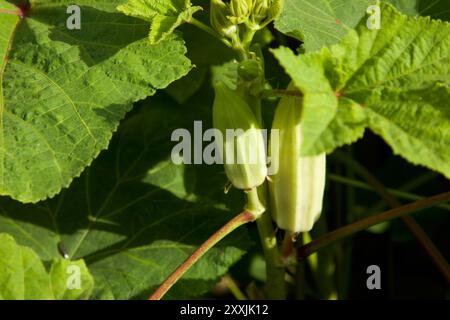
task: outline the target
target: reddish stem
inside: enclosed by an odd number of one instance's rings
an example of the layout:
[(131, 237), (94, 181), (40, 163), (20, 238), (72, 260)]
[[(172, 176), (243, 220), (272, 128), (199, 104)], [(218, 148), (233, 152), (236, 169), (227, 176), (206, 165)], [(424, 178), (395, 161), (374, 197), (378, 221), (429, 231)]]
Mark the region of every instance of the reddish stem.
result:
[(291, 90), (279, 89), (275, 89), (272, 91), (276, 94), (288, 96), (303, 97), (303, 93), (301, 91), (297, 90)]
[(0, 9), (0, 13), (9, 14), (18, 16), (22, 18), (24, 18), (28, 15), (31, 8), (30, 4), (28, 3), (24, 3), (17, 6), (17, 9), (13, 10), (5, 9)]
[[(450, 283), (450, 266), (439, 250), (425, 232), (420, 225), (416, 222), (414, 218), (407, 216), (402, 216), (401, 219), (406, 226), (414, 236), (421, 246), (422, 246), (433, 262), (443, 275), (448, 283)], [(367, 181), (387, 204), (392, 208), (399, 208), (402, 204), (394, 195), (390, 194), (381, 181), (366, 168), (354, 159), (345, 155), (346, 154), (339, 153), (338, 158), (344, 162), (352, 166), (359, 175)]]
[(250, 212), (244, 211), (224, 225), (207, 240), (179, 267), (171, 274), (149, 298), (148, 300), (160, 300), (168, 291), (190, 268), (210, 249), (226, 236), (239, 227), (255, 220), (255, 216)]
[(21, 4), (18, 6), (20, 13), (21, 18), (24, 18), (30, 14), (31, 9), (31, 5), (27, 2), (22, 4)]
[(14, 15), (18, 16), (22, 16), (22, 14), (21, 10), (18, 9), (16, 10), (0, 9), (0, 15), (1, 13)]
[(295, 234), (294, 234), (290, 232), (286, 232), (283, 241), (281, 248), (281, 256), (283, 263), (287, 264), (288, 266), (291, 262), (292, 261), (290, 260), (295, 261), (295, 253), (296, 255), (294, 240)]
[(450, 200), (450, 192), (447, 192), (411, 203), (385, 212), (380, 214), (369, 217), (343, 227), (338, 229), (318, 238), (299, 248), (299, 254), (298, 258), (300, 262), (308, 257), (308, 256), (322, 248), (346, 237), (380, 223), (386, 221), (404, 216), (425, 208), (433, 206)]

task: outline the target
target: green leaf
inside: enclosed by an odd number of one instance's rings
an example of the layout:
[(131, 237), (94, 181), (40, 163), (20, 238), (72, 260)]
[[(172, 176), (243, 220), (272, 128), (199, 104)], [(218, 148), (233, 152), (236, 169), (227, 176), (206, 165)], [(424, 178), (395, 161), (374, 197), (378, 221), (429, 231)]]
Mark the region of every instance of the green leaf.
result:
[(6, 234), (0, 234), (0, 298), (9, 300), (28, 299), (52, 299), (53, 297), (49, 277), (42, 262), (35, 252), (29, 248), (17, 245), (13, 238)]
[(191, 1), (189, 0), (127, 0), (129, 1), (125, 4), (118, 6), (117, 9), (127, 15), (131, 16), (151, 22), (151, 29), (149, 35), (150, 43), (155, 44), (165, 39), (174, 32), (177, 27), (191, 20), (194, 13), (203, 9), (199, 6), (192, 6)]
[[(203, 101), (204, 94), (198, 94), (203, 99), (194, 101), (192, 106), (179, 106), (169, 103), (167, 96), (153, 98), (143, 106), (142, 110), (124, 122), (111, 144), (110, 149), (97, 159), (89, 169), (66, 190), (54, 199), (32, 205), (24, 205), (7, 198), (0, 199), (0, 232), (7, 232), (14, 235), (19, 243), (31, 246), (45, 261), (60, 256), (57, 243), (63, 243), (71, 260), (84, 258), (95, 279), (95, 298), (112, 299), (146, 298), (205, 240), (242, 209), (242, 198), (234, 199), (237, 206), (227, 201), (233, 193), (224, 196), (223, 189), (226, 180), (222, 167), (175, 165), (171, 159), (171, 149), (175, 144), (170, 141), (172, 131), (177, 128), (189, 127), (185, 108), (192, 110), (192, 116), (199, 119), (199, 111), (194, 107), (211, 109), (211, 97)], [(244, 253), (250, 244), (245, 228), (241, 228), (222, 241), (199, 261), (168, 294), (166, 298), (192, 298), (209, 290)]]
[[(94, 288), (94, 280), (83, 260), (72, 261), (63, 259), (54, 259), (50, 271), (50, 278), (55, 300), (86, 300), (91, 296)], [(79, 283), (80, 287), (73, 286), (69, 287), (68, 284), (73, 285), (70, 278), (71, 274), (73, 276), (79, 276)]]
[[(0, 299), (9, 300), (33, 300), (37, 299), (41, 300), (58, 299), (87, 299), (91, 295), (93, 287), (93, 279), (82, 260), (76, 261), (70, 261), (59, 259), (54, 259), (51, 268), (50, 275), (46, 270), (43, 263), (37, 254), (31, 249), (27, 247), (18, 245), (10, 235), (3, 233), (0, 236)], [(69, 268), (75, 268), (80, 278), (79, 289), (75, 287), (68, 287)]]
[[(408, 15), (414, 16), (418, 14), (418, 2), (420, 2), (420, 0), (389, 0), (393, 5), (402, 12)], [(437, 1), (435, 0), (430, 0), (433, 1)]]
[(350, 30), (354, 28), (365, 14), (368, 7), (373, 1), (367, 0), (285, 0), (284, 8), (282, 13), (275, 23), (275, 27), (281, 32), (293, 37), (304, 42), (304, 47), (306, 51), (318, 50), (324, 46), (336, 43), (346, 35)]
[[(353, 29), (358, 25), (362, 18), (368, 19), (367, 10), (371, 5), (377, 4), (377, 0), (285, 0), (284, 10), (282, 14), (276, 22), (275, 27), (280, 31), (299, 40), (304, 42), (304, 47), (307, 52), (321, 49), (323, 46), (336, 44)], [(394, 5), (402, 12), (409, 15), (417, 15), (419, 11), (423, 15), (430, 15), (434, 18), (447, 19), (450, 15), (450, 11), (448, 8), (448, 1), (444, 0), (388, 0), (380, 2), (388, 2)]]
[(184, 103), (200, 89), (207, 78), (208, 72), (212, 65), (221, 64), (232, 59), (234, 56), (234, 52), (224, 45), (224, 44), (205, 32), (191, 25), (184, 25), (182, 31), (184, 40), (185, 40), (187, 48), (187, 56), (192, 62), (195, 67), (188, 75), (172, 83), (166, 90), (177, 102)]
[(364, 21), (339, 44), (315, 53), (297, 56), (285, 47), (274, 51), (275, 55), (304, 95), (304, 133), (306, 138), (301, 150), (305, 154), (318, 154), (324, 151), (330, 152), (338, 147), (355, 141), (362, 136), (366, 126), (383, 137), (396, 153), (401, 155), (414, 164), (419, 164), (440, 172), (450, 178), (450, 103), (450, 23), (420, 17), (416, 18), (404, 16), (390, 5), (382, 5), (383, 23), (380, 30), (369, 30)]
[[(116, 11), (117, 1), (104, 0), (94, 1), (84, 0), (76, 2), (81, 8), (81, 30), (70, 30), (66, 28), (67, 8), (71, 1), (33, 1), (29, 17), (19, 20), (15, 15), (0, 13), (0, 60), (3, 64), (0, 70), (0, 194), (10, 196), (23, 202), (34, 202), (53, 196), (70, 183), (108, 144), (120, 121), (131, 108), (133, 102), (154, 94), (156, 90), (164, 88), (173, 81), (185, 75), (191, 68), (190, 62), (185, 56), (186, 49), (182, 40), (174, 36), (156, 45), (148, 44), (146, 24), (139, 20), (128, 17)], [(0, 7), (11, 6), (4, 1), (0, 1)]]

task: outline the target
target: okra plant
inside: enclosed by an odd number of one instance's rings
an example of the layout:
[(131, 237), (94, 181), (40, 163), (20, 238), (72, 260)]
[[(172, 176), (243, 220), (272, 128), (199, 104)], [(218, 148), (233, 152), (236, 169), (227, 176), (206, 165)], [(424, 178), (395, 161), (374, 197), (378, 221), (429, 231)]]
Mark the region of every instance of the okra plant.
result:
[[(154, 299), (211, 298), (228, 299), (349, 299), (381, 288), (379, 278), (368, 271), (381, 270), (390, 283), (382, 288), (409, 281), (395, 253), (410, 257), (409, 273), (422, 278), (425, 271), (439, 274), (429, 279), (432, 296), (444, 298), (449, 292), (450, 278), (448, 228), (450, 159), (450, 5), (447, 0), (96, 0), (0, 0), (0, 299)], [(385, 291), (387, 297), (411, 296), (407, 286)], [(429, 292), (419, 286), (412, 295), (427, 298)], [(407, 246), (422, 247), (411, 253)], [(427, 212), (413, 217), (410, 213)]]

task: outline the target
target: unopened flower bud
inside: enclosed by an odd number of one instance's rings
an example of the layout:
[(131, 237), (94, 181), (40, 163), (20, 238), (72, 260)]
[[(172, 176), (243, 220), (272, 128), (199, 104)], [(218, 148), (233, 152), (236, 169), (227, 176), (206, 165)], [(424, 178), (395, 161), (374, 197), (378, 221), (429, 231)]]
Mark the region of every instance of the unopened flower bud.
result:
[(226, 37), (230, 37), (234, 33), (237, 31), (237, 26), (228, 18), (231, 14), (230, 10), (227, 4), (226, 4), (221, 0), (211, 0), (211, 5), (210, 21), (213, 28), (222, 35)]
[(252, 60), (247, 60), (242, 62), (241, 62), (238, 67), (238, 73), (240, 77), (241, 78), (246, 81), (251, 81), (256, 79), (260, 77), (263, 73), (263, 71), (261, 65), (258, 61)]
[(279, 17), (283, 9), (284, 0), (255, 0), (252, 12), (250, 16), (254, 29), (259, 29), (265, 26)]
[(256, 0), (254, 4), (253, 10), (252, 13), (252, 17), (256, 20), (260, 22), (266, 18), (267, 16), (267, 12), (270, 7), (270, 0)]
[(231, 16), (230, 19), (234, 19), (237, 24), (245, 23), (243, 22), (247, 21), (252, 9), (253, 5), (253, 1), (251, 0), (231, 0), (230, 5)]
[(275, 20), (279, 17), (283, 10), (284, 2), (284, 0), (273, 0), (272, 2), (271, 0), (271, 5), (268, 11), (268, 17), (271, 21)]

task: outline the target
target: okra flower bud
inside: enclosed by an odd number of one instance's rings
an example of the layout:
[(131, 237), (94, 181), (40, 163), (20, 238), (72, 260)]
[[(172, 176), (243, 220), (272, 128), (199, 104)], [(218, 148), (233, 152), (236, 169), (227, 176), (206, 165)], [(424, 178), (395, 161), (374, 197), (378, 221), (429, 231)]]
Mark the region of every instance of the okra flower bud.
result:
[(210, 22), (214, 29), (222, 35), (222, 36), (229, 37), (237, 31), (237, 26), (229, 18), (231, 14), (229, 6), (221, 0), (211, 0), (211, 5)]
[(215, 98), (213, 108), (213, 124), (216, 129), (220, 130), (224, 138), (223, 147), (218, 149), (220, 149), (227, 177), (236, 188), (246, 190), (254, 188), (262, 184), (265, 180), (267, 173), (264, 138), (256, 119), (250, 107), (244, 99), (239, 96), (237, 92), (232, 90), (222, 82), (216, 82), (214, 86), (215, 88)]
[(282, 11), (284, 3), (284, 0), (256, 0), (254, 4), (253, 10), (251, 14), (250, 19), (252, 22), (252, 28), (257, 30), (264, 27), (272, 21), (278, 18)]
[(269, 9), (268, 13), (268, 17), (271, 21), (275, 20), (281, 15), (283, 8), (284, 4), (284, 0), (273, 0)]
[(279, 228), (292, 232), (305, 232), (311, 230), (315, 221), (319, 218), (322, 208), (325, 185), (326, 165), (326, 157), (325, 153), (315, 156), (300, 156), (300, 148), (303, 137), (301, 119), (302, 99), (298, 97), (283, 97), (280, 101), (275, 114), (272, 130), (278, 130), (279, 139), (270, 142), (270, 154), (274, 173), (269, 182), (269, 186), (273, 218), (277, 224)]
[(261, 20), (265, 19), (266, 15), (267, 17), (267, 12), (270, 6), (270, 0), (256, 0), (253, 8), (252, 15), (253, 15)]
[(247, 21), (252, 9), (253, 5), (252, 0), (231, 0), (230, 5), (231, 15), (230, 20), (234, 21), (236, 24), (240, 24), (245, 22), (246, 21)]
[(263, 70), (260, 63), (258, 61), (252, 60), (248, 60), (241, 62), (238, 67), (238, 71), (239, 77), (246, 81), (251, 81), (255, 79), (258, 79), (263, 74)]

